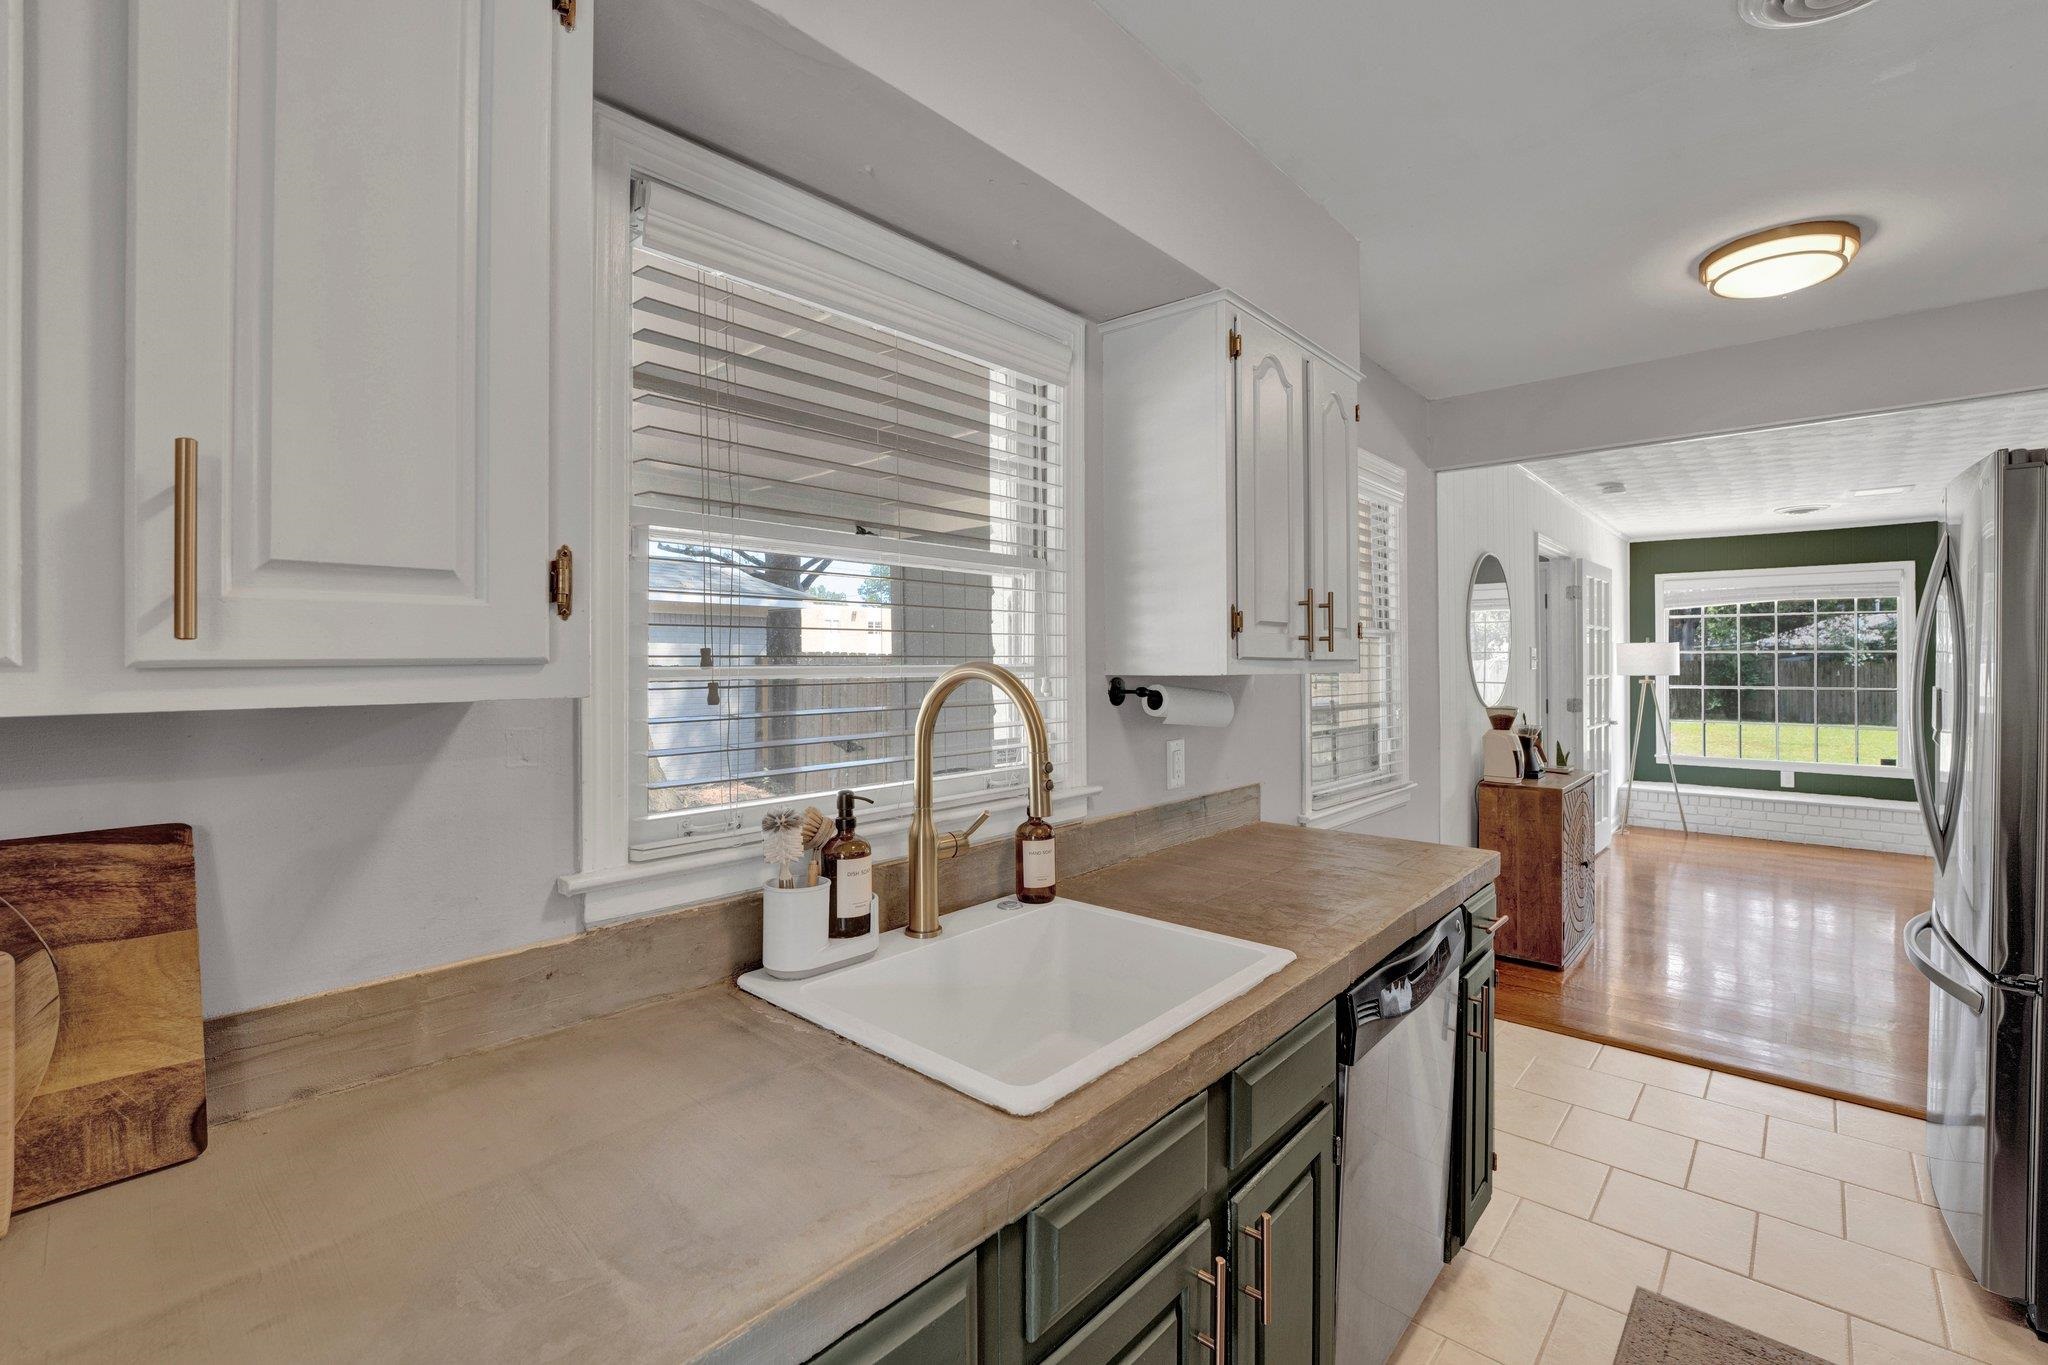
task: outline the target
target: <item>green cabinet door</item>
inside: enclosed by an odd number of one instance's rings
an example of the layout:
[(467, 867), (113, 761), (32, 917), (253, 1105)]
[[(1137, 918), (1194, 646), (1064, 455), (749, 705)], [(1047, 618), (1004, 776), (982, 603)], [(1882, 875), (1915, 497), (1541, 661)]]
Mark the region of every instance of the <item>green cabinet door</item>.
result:
[(1135, 1279), (1126, 1289), (1082, 1325), (1047, 1358), (1043, 1365), (1191, 1365), (1209, 1354), (1198, 1338), (1214, 1330), (1213, 1224), (1204, 1220)]
[(1272, 1157), (1237, 1186), (1226, 1203), (1227, 1249), (1231, 1274), (1231, 1365), (1334, 1365), (1334, 1317), (1336, 1282), (1336, 1179), (1333, 1110), (1322, 1105)]
[(1495, 1159), (1494, 1092), (1495, 1075), (1494, 1056), (1496, 957), (1490, 947), (1466, 963), (1461, 979), (1460, 1024), (1453, 1144), (1453, 1177), (1446, 1233), (1445, 1260), (1449, 1260), (1464, 1243), (1491, 1200)]
[(980, 1317), (975, 1254), (969, 1254), (877, 1314), (812, 1359), (812, 1365), (976, 1365), (979, 1359)]

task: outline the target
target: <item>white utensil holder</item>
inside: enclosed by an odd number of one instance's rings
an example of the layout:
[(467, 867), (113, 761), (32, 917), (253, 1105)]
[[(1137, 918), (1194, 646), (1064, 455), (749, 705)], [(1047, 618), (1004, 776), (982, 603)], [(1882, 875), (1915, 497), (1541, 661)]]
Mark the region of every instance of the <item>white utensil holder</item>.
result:
[(830, 937), (830, 884), (821, 881), (818, 885), (788, 888), (768, 884), (763, 887), (763, 967), (770, 975), (787, 980), (808, 977), (867, 958), (877, 950), (879, 939), (879, 898), (870, 897), (868, 933), (855, 938)]

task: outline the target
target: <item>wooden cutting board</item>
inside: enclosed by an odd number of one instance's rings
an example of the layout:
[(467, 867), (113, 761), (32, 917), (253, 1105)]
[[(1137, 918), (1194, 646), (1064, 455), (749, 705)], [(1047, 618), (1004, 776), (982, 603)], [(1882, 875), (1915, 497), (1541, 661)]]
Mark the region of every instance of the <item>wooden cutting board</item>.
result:
[(54, 1044), (46, 1070), (15, 1114), (13, 1211), (194, 1158), (206, 1145), (203, 1045), (192, 832), (187, 825), (159, 825), (0, 841), (0, 893), (47, 944), (59, 993)]

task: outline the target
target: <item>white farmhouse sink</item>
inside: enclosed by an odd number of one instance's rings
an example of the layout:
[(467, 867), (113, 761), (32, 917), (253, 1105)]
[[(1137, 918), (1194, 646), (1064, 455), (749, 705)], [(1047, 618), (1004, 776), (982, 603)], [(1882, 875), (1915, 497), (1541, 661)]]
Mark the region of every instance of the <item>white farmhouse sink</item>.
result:
[(740, 988), (979, 1100), (1018, 1115), (1033, 1114), (1162, 1041), (1287, 965), (1293, 952), (1060, 898), (1040, 907), (1005, 899), (949, 913), (937, 939), (909, 939), (901, 929), (882, 934), (876, 954), (864, 962), (804, 980), (781, 980), (759, 969), (739, 977)]

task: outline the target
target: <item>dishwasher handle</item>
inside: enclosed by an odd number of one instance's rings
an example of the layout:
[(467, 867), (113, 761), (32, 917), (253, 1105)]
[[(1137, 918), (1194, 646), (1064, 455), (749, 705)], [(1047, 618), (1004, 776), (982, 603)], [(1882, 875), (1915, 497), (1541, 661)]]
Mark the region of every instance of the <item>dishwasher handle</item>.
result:
[(1444, 983), (1455, 975), (1464, 942), (1462, 912), (1453, 912), (1386, 960), (1347, 990), (1339, 1003), (1339, 1062), (1346, 1066), (1355, 1063), (1361, 1033), (1377, 1033), (1367, 1026), (1397, 1019), (1421, 1009)]

